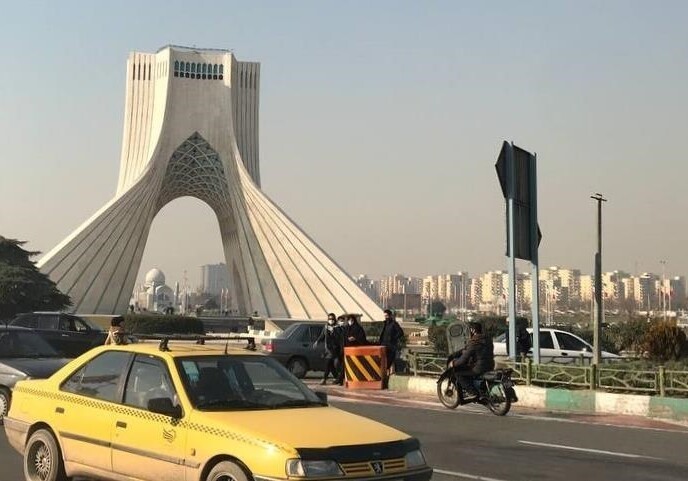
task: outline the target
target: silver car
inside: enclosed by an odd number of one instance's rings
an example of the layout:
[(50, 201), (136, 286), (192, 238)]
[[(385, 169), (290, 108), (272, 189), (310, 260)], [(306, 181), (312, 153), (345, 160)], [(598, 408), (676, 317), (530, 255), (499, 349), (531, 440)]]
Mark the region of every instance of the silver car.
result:
[(33, 330), (20, 327), (2, 325), (0, 329), (0, 423), (10, 408), (12, 388), (18, 381), (31, 378), (47, 378), (71, 360), (65, 359)]

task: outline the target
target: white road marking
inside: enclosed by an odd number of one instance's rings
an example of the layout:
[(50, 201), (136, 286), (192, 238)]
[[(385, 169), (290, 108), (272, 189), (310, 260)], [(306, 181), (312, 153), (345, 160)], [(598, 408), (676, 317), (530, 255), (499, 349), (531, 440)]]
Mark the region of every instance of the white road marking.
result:
[(663, 459), (649, 456), (601, 450), (563, 445), (543, 443), (520, 440), (518, 442), (522, 444), (540, 447), (559, 449), (597, 454), (629, 458), (638, 458), (658, 460), (662, 460)]
[(434, 469), (433, 472), (438, 474), (442, 474), (461, 478), (474, 480), (479, 481), (506, 481), (500, 479), (489, 477), (458, 472), (450, 471), (439, 469)]
[[(663, 432), (677, 434), (688, 435), (688, 430), (679, 428), (687, 426), (681, 424), (677, 424), (678, 429), (655, 427), (625, 425), (605, 422), (601, 419), (599, 422), (578, 420), (559, 417), (534, 414), (523, 414), (512, 412), (507, 417), (531, 420), (595, 426), (605, 427)], [(439, 401), (434, 402), (400, 398), (393, 400), (405, 403), (408, 405), (397, 404), (398, 407), (402, 407), (413, 408), (414, 403), (418, 408), (446, 413), (482, 415), (492, 415), (490, 412), (480, 408), (471, 406), (462, 406), (455, 410), (449, 410), (440, 405)], [(374, 400), (363, 395), (357, 395), (351, 396), (348, 392), (346, 397), (340, 397), (335, 394), (328, 397), (338, 402), (347, 402), (354, 403), (359, 402), (378, 405), (391, 405), (382, 398), (378, 398)], [(664, 422), (668, 422), (665, 420), (658, 420)]]

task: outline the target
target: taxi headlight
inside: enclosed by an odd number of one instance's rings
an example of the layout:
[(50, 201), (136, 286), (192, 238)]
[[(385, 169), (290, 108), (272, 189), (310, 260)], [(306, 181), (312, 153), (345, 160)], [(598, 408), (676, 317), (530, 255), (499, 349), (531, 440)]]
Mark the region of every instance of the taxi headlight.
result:
[(299, 459), (289, 459), (286, 464), (286, 471), (288, 476), (305, 477), (323, 477), (343, 475), (343, 473), (338, 464), (334, 461), (329, 460), (319, 461), (307, 461)]
[(406, 468), (412, 468), (420, 466), (424, 466), (426, 463), (424, 456), (420, 450), (413, 450), (405, 455)]

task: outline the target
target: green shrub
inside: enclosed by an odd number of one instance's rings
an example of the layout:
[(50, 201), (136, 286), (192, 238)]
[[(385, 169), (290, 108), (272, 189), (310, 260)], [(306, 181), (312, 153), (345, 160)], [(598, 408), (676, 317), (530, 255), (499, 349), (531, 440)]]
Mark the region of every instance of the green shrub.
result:
[(125, 321), (126, 331), (135, 334), (205, 334), (204, 326), (201, 320), (192, 317), (176, 316), (149, 315), (131, 314), (124, 317)]
[(436, 325), (434, 324), (428, 328), (428, 339), (432, 344), (436, 353), (443, 355), (448, 355), (448, 346), (446, 334), (446, 325)]
[(643, 338), (642, 343), (643, 352), (647, 352), (648, 356), (652, 359), (658, 361), (663, 361), (678, 360), (688, 352), (688, 344), (685, 332), (674, 324), (676, 323), (662, 321), (651, 324), (649, 329)]

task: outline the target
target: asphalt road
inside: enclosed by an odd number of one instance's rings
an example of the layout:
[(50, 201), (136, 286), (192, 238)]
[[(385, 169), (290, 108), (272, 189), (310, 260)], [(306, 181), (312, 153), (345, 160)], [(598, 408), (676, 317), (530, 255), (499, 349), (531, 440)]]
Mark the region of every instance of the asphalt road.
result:
[[(358, 400), (333, 397), (331, 402), (340, 408), (378, 420), (418, 437), (421, 441), (428, 461), (437, 470), (433, 480), (442, 481), (476, 480), (481, 481), (597, 480), (682, 481), (688, 480), (688, 430), (670, 427), (624, 426), (619, 424), (632, 422), (634, 418), (615, 418), (612, 425), (606, 424), (605, 418), (559, 418), (526, 411), (517, 411), (502, 418), (491, 415), (478, 406), (451, 411), (441, 409), (428, 403), (406, 406), (383, 404), (369, 404)], [(20, 457), (8, 445), (4, 435), (0, 435), (0, 481), (23, 481)]]

